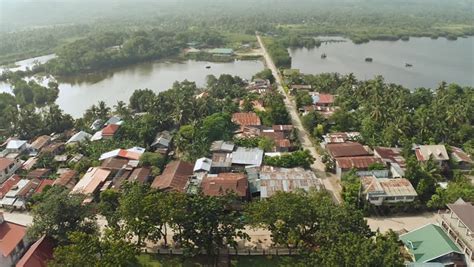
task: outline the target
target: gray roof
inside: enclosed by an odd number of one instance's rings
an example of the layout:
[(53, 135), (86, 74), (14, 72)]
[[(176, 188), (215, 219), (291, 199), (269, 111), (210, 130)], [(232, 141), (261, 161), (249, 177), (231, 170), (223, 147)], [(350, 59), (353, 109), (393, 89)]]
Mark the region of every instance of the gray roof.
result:
[(232, 152), (234, 149), (234, 145), (232, 142), (228, 142), (221, 140), (217, 141), (214, 141), (211, 146), (210, 151), (213, 152), (219, 151), (228, 152)]
[(108, 120), (105, 124), (109, 125), (110, 124), (116, 124), (122, 121), (120, 117), (116, 116), (113, 116), (108, 119)]
[(208, 158), (202, 157), (204, 158), (199, 158), (195, 163), (193, 170), (193, 172), (200, 171), (205, 171), (209, 172), (211, 168), (212, 160)]
[(232, 153), (232, 164), (249, 165), (253, 165), (260, 166), (262, 163), (264, 151), (258, 148), (248, 148), (238, 147), (236, 151)]
[(314, 188), (320, 190), (322, 187), (322, 181), (310, 170), (306, 170), (302, 168), (280, 168), (268, 166), (264, 166), (260, 172), (260, 197), (265, 198), (270, 197), (278, 191), (290, 192), (298, 189), (302, 189), (306, 191), (310, 190), (310, 188)]
[(8, 149), (18, 149), (20, 148), (27, 143), (27, 141), (21, 140), (12, 140), (10, 141), (9, 141), (6, 147)]
[(78, 142), (82, 142), (86, 140), (88, 140), (93, 136), (87, 132), (81, 131), (72, 136), (66, 143), (66, 144), (71, 143)]

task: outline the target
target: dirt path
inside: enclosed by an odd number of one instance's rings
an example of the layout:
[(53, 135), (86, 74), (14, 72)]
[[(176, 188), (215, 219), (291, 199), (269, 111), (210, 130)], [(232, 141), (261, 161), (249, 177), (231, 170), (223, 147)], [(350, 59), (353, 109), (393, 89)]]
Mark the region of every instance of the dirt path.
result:
[(290, 115), (292, 124), (298, 129), (298, 137), (303, 148), (309, 150), (311, 154), (315, 159), (315, 163), (311, 166), (313, 170), (322, 180), (326, 189), (331, 193), (335, 202), (339, 204), (342, 203), (341, 194), (342, 189), (337, 181), (337, 177), (334, 175), (325, 173), (325, 166), (321, 160), (321, 155), (319, 155), (315, 148), (302, 124), (295, 104), (284, 90), (282, 86), (283, 82), (280, 74), (273, 61), (267, 51), (260, 36), (256, 35), (259, 44), (261, 48), (266, 65), (272, 72), (273, 76), (275, 77), (278, 90), (285, 96), (284, 103)]

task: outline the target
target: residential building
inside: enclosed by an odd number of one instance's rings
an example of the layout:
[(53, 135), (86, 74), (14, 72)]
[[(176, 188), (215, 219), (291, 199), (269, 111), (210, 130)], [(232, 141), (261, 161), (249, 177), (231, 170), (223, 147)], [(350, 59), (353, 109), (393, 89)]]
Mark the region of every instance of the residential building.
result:
[(429, 224), (422, 227), (401, 235), (398, 237), (403, 243), (406, 250), (411, 257), (414, 263), (440, 263), (446, 266), (466, 266), (464, 262), (462, 252), (459, 248), (449, 237), (440, 226), (433, 224)]
[(259, 128), (261, 125), (261, 121), (259, 117), (256, 113), (252, 112), (242, 112), (238, 113), (234, 113), (232, 116), (232, 122), (240, 126), (241, 130), (244, 126), (250, 126)]
[(21, 164), (18, 159), (0, 158), (0, 184), (2, 183), (8, 178), (16, 172), (21, 166)]
[(54, 245), (53, 240), (49, 238), (44, 235), (38, 240), (30, 246), (30, 247), (26, 252), (21, 258), (16, 265), (16, 267), (47, 267), (47, 262), (53, 259)]
[(465, 255), (465, 261), (469, 267), (474, 267), (474, 206), (470, 203), (466, 202), (459, 198), (455, 203), (446, 205), (448, 206), (448, 211), (441, 214), (441, 226), (445, 231), (457, 245)]
[(234, 54), (234, 50), (230, 48), (216, 48), (209, 50), (208, 53), (221, 56), (232, 56)]
[(441, 167), (449, 161), (449, 156), (446, 149), (444, 145), (421, 145), (415, 147), (415, 154), (419, 162), (425, 162), (431, 159), (435, 162)]
[(67, 144), (77, 144), (85, 142), (91, 139), (92, 137), (92, 135), (86, 132), (82, 131), (80, 131), (72, 136), (66, 143)]
[(76, 171), (69, 169), (67, 169), (59, 175), (59, 177), (54, 181), (53, 185), (62, 186), (63, 186), (71, 190), (72, 189), (73, 189), (77, 182), (77, 178), (78, 174)]
[(381, 159), (373, 156), (360, 156), (356, 157), (340, 157), (335, 159), (335, 163), (336, 175), (340, 178), (346, 173), (354, 169), (357, 171), (367, 171), (371, 165), (378, 163), (382, 164), (383, 163)]
[(110, 158), (104, 159), (101, 164), (101, 167), (112, 171), (116, 171), (127, 168), (131, 168), (134, 167), (130, 165), (130, 160), (125, 158), (121, 158), (117, 157), (118, 158), (112, 157)]
[(311, 96), (313, 101), (313, 105), (317, 106), (318, 107), (329, 107), (333, 105), (334, 103), (334, 95), (321, 93), (314, 92), (316, 93), (311, 93)]
[(325, 148), (327, 144), (346, 143), (344, 142), (353, 141), (357, 141), (360, 137), (360, 133), (358, 132), (336, 132), (334, 133), (329, 133), (323, 136), (324, 141), (321, 143), (323, 148)]
[(27, 174), (26, 177), (28, 179), (41, 179), (48, 178), (49, 175), (51, 171), (50, 169), (42, 168), (37, 168), (39, 169), (35, 169)]
[(461, 149), (460, 148), (451, 146), (451, 150), (452, 150), (451, 154), (451, 158), (457, 163), (459, 169), (469, 171), (471, 170), (474, 164), (474, 161), (469, 154), (468, 154)]
[(109, 118), (105, 123), (105, 125), (121, 125), (123, 122), (121, 118), (117, 116), (113, 116)]
[(18, 154), (20, 154), (24, 152), (27, 148), (27, 141), (23, 140), (10, 140), (7, 144), (6, 149), (5, 149), (7, 153)]
[(290, 138), (292, 133), (294, 129), (294, 126), (292, 125), (273, 125), (272, 128), (275, 132), (283, 132), (284, 138)]
[(112, 171), (97, 167), (90, 167), (85, 174), (74, 187), (70, 193), (71, 194), (82, 194), (88, 197), (84, 201), (84, 203), (89, 203), (93, 201), (98, 190), (104, 183)]
[(194, 165), (190, 163), (177, 160), (179, 161), (173, 161), (167, 164), (162, 174), (156, 177), (155, 178), (151, 186), (152, 188), (159, 189), (165, 191), (172, 191), (185, 192), (187, 183), (189, 179), (193, 174), (193, 169)]
[(331, 158), (334, 159), (341, 157), (349, 157), (366, 156), (370, 156), (370, 154), (360, 143), (354, 142), (344, 142), (346, 143), (341, 143), (327, 144), (326, 147), (328, 153)]
[(145, 151), (145, 149), (144, 148), (136, 147), (132, 147), (134, 148), (126, 149), (116, 149), (102, 154), (99, 159), (101, 161), (110, 158), (122, 158), (130, 160), (139, 160), (141, 156)]
[(219, 152), (215, 152), (212, 156), (211, 164), (211, 168), (210, 172), (212, 173), (229, 172), (232, 170), (232, 153)]
[(393, 178), (401, 178), (405, 176), (406, 164), (405, 160), (401, 153), (402, 152), (400, 148), (380, 147), (374, 147), (374, 155), (382, 160), (390, 169)]
[(232, 165), (237, 167), (242, 166), (247, 166), (251, 165), (260, 166), (262, 163), (263, 159), (264, 151), (258, 148), (248, 148), (238, 147), (237, 150), (232, 153)]
[(310, 85), (297, 84), (293, 84), (291, 85), (290, 86), (290, 87), (292, 91), (292, 92), (301, 91), (308, 91), (312, 90), (312, 86)]
[(218, 174), (209, 174), (202, 180), (201, 184), (201, 188), (204, 195), (213, 196), (220, 196), (224, 195), (228, 193), (233, 193), (244, 200), (248, 198), (249, 194), (248, 189), (248, 183), (246, 175), (243, 173), (222, 173)]
[(51, 141), (51, 137), (47, 135), (42, 135), (35, 139), (35, 141), (33, 141), (29, 147), (32, 154), (38, 154), (42, 148), (49, 144)]
[(2, 212), (0, 212), (0, 267), (10, 267), (15, 265), (20, 258), (28, 244), (26, 233), (26, 227), (15, 223), (11, 222), (5, 220)]
[(105, 139), (109, 139), (113, 138), (116, 133), (120, 127), (120, 125), (114, 124), (110, 124), (108, 125), (102, 129), (101, 134), (102, 138)]
[(259, 179), (257, 179), (257, 187), (260, 192), (260, 198), (267, 198), (279, 191), (287, 192), (291, 192), (298, 189), (302, 189), (308, 191), (312, 189), (320, 190), (324, 187), (322, 181), (310, 170), (306, 170), (302, 168), (280, 168), (269, 166), (263, 166), (259, 173)]
[(266, 137), (270, 139), (274, 142), (274, 145), (272, 149), (272, 152), (288, 152), (290, 151), (292, 147), (291, 143), (289, 139), (285, 138), (285, 133), (282, 131), (276, 131), (272, 129), (268, 130), (264, 130), (260, 133), (262, 137)]
[(167, 131), (164, 131), (157, 134), (154, 141), (151, 145), (151, 148), (160, 153), (164, 155), (167, 154), (169, 149), (172, 138), (171, 134)]
[(103, 120), (99, 119), (97, 119), (91, 124), (90, 128), (91, 130), (96, 131), (100, 129), (104, 124)]
[[(252, 100), (250, 102), (252, 106), (252, 110), (259, 111), (265, 111), (265, 109), (264, 105), (263, 100)], [(242, 111), (244, 108), (245, 100), (240, 100), (239, 103), (239, 107)]]
[(148, 183), (150, 179), (151, 172), (151, 168), (149, 167), (142, 167), (138, 168), (135, 168), (130, 175), (128, 179), (129, 182), (136, 182), (142, 184)]
[(193, 170), (194, 173), (201, 172), (210, 172), (212, 163), (212, 160), (208, 158), (203, 157), (196, 160)]
[(210, 151), (214, 153), (229, 153), (233, 152), (234, 148), (234, 143), (226, 141), (220, 140), (216, 141), (215, 141), (211, 144)]
[(410, 181), (404, 178), (378, 178), (373, 175), (371, 176), (367, 176), (361, 177), (362, 189), (362, 193), (367, 201), (371, 204), (378, 206), (385, 204), (390, 204), (402, 202), (413, 202), (417, 196), (417, 193)]
[(0, 185), (0, 199), (1, 199), (21, 180), (21, 177), (17, 175), (13, 175), (1, 184)]
[(44, 147), (41, 151), (42, 154), (49, 154), (53, 156), (59, 155), (65, 151), (65, 143), (59, 142), (55, 143), (51, 143)]
[(25, 179), (21, 179), (21, 180), (11, 187), (11, 188), (4, 196), (0, 201), (0, 206), (6, 208), (13, 208), (14, 206), (15, 201), (17, 200), (17, 196), (20, 191), (29, 183), (29, 180)]
[(38, 157), (31, 157), (29, 158), (22, 164), (21, 169), (28, 171), (32, 169), (35, 165), (38, 160)]
[(23, 210), (21, 209), (26, 209), (26, 205), (28, 201), (34, 194), (41, 193), (47, 185), (51, 186), (54, 182), (54, 180), (50, 179), (45, 179), (33, 178), (27, 181), (29, 182), (16, 194), (16, 199), (13, 204), (13, 208)]

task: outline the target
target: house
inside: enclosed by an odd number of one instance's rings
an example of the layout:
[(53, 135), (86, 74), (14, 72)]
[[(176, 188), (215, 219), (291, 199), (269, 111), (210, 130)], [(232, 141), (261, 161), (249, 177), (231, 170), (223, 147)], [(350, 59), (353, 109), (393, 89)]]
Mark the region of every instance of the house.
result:
[(323, 186), (322, 181), (310, 170), (306, 170), (302, 168), (280, 168), (269, 166), (263, 166), (259, 173), (259, 179), (257, 179), (257, 189), (259, 186), (260, 198), (267, 198), (279, 191), (287, 192), (291, 192), (298, 189), (302, 189), (308, 191), (312, 188), (320, 191)]
[(108, 158), (102, 161), (101, 166), (101, 168), (107, 169), (112, 171), (116, 171), (127, 168), (131, 168), (134, 167), (130, 165), (130, 160), (126, 158), (114, 157), (110, 157), (112, 158)]
[(421, 162), (425, 162), (431, 159), (441, 167), (442, 165), (446, 164), (449, 160), (449, 156), (446, 149), (444, 145), (421, 145), (415, 147), (415, 153), (417, 160)]
[(0, 185), (0, 199), (2, 199), (13, 187), (17, 185), (17, 184), (21, 179), (21, 177), (17, 175), (13, 175), (1, 184)]
[(260, 126), (241, 126), (235, 133), (234, 137), (239, 138), (249, 138), (258, 137), (261, 135), (261, 131)]
[(324, 141), (322, 143), (322, 147), (325, 148), (327, 144), (346, 143), (344, 142), (353, 141), (357, 141), (360, 137), (360, 133), (358, 132), (335, 132), (333, 133), (329, 133), (323, 136)]
[(116, 133), (120, 127), (120, 125), (114, 124), (110, 124), (108, 125), (102, 129), (101, 134), (102, 138), (105, 139), (109, 139), (113, 138)]
[(31, 151), (31, 153), (35, 154), (35, 155), (39, 153), (41, 149), (47, 145), (51, 142), (51, 137), (47, 135), (42, 135), (35, 139), (35, 140), (29, 147)]
[(41, 152), (43, 154), (49, 154), (53, 156), (59, 155), (65, 151), (65, 143), (61, 142), (57, 142), (59, 143), (53, 143), (49, 144), (42, 149)]
[(312, 90), (312, 86), (311, 85), (297, 84), (294, 84), (290, 85), (290, 87), (293, 93), (297, 91), (310, 91)]
[(262, 137), (266, 137), (270, 139), (274, 142), (274, 146), (272, 150), (274, 152), (289, 152), (292, 147), (290, 140), (286, 138), (284, 132), (280, 131), (276, 131), (272, 129), (268, 130), (264, 130), (260, 133)]
[(12, 140), (7, 143), (6, 149), (5, 149), (7, 153), (14, 154), (20, 154), (24, 152), (27, 148), (27, 141), (23, 140)]
[(334, 95), (321, 93), (312, 93), (311, 96), (313, 101), (313, 105), (317, 106), (318, 107), (329, 107), (333, 106), (334, 102)]
[(367, 171), (371, 165), (378, 163), (383, 163), (381, 159), (373, 156), (359, 156), (357, 157), (340, 157), (335, 159), (335, 167), (338, 178), (340, 178), (346, 173), (354, 169), (357, 171)]
[(474, 266), (474, 206), (470, 203), (466, 202), (462, 199), (459, 199), (454, 203), (447, 205), (448, 211), (441, 214), (441, 226), (448, 236), (457, 243), (457, 245), (465, 255), (465, 260), (468, 266)]
[(193, 170), (194, 173), (199, 172), (210, 172), (212, 163), (212, 160), (208, 158), (203, 157), (196, 160)]
[(229, 153), (233, 152), (234, 148), (234, 143), (226, 141), (220, 140), (216, 141), (215, 141), (211, 144), (210, 151), (214, 153)]
[(99, 119), (97, 119), (91, 124), (90, 128), (91, 130), (96, 131), (100, 129), (104, 124), (103, 120)]
[(253, 79), (253, 80), (246, 88), (248, 91), (253, 92), (260, 94), (264, 94), (269, 90), (271, 89), (271, 83), (268, 79), (264, 79), (256, 78), (257, 79)]
[(47, 262), (53, 259), (53, 254), (55, 246), (53, 240), (49, 238), (44, 235), (38, 240), (30, 246), (30, 247), (21, 258), (16, 265), (16, 267), (47, 267)]
[(8, 178), (12, 175), (20, 168), (21, 164), (18, 159), (17, 159), (0, 158), (0, 183), (2, 183)]
[(167, 131), (164, 131), (157, 134), (154, 141), (151, 145), (150, 147), (154, 149), (156, 151), (162, 154), (167, 154), (169, 149), (172, 138), (171, 134)]
[(82, 194), (87, 196), (83, 203), (88, 203), (92, 202), (98, 190), (104, 183), (109, 176), (112, 171), (97, 167), (92, 167), (87, 170), (86, 174), (79, 180), (79, 181), (74, 187), (70, 193), (71, 194)]
[(153, 182), (151, 186), (153, 188), (162, 190), (167, 191), (172, 191), (185, 192), (185, 188), (188, 181), (189, 177), (193, 175), (193, 169), (194, 165), (190, 163), (177, 160), (179, 161), (173, 161), (166, 165), (165, 169), (162, 174), (156, 177)]
[(374, 147), (374, 156), (381, 159), (390, 169), (393, 178), (400, 178), (404, 177), (405, 172), (406, 168), (406, 163), (404, 158), (401, 154), (402, 150), (400, 148), (380, 147)]
[(85, 142), (91, 139), (92, 137), (92, 135), (86, 132), (82, 131), (80, 131), (72, 136), (66, 143), (67, 144), (77, 144)]
[(117, 125), (121, 125), (123, 122), (121, 118), (117, 116), (113, 116), (109, 118), (105, 123), (105, 125), (109, 125), (113, 124)]
[(432, 263), (436, 262), (441, 263), (445, 266), (466, 266), (463, 260), (463, 254), (459, 248), (449, 237), (440, 226), (433, 224), (427, 224), (427, 225), (404, 234), (400, 235), (399, 238), (403, 243), (406, 250), (411, 257), (414, 263)]
[(225, 195), (229, 193), (233, 193), (244, 200), (248, 198), (249, 192), (248, 181), (246, 175), (242, 173), (221, 173), (219, 174), (209, 174), (202, 180), (201, 184), (201, 188), (204, 195), (213, 196), (220, 196)]
[(51, 171), (50, 169), (42, 168), (38, 168), (28, 173), (26, 176), (27, 179), (43, 179), (48, 177)]
[(30, 181), (26, 179), (21, 179), (21, 180), (11, 187), (11, 188), (4, 196), (0, 201), (0, 206), (6, 208), (13, 208), (14, 206), (15, 201), (17, 200), (17, 196), (18, 194)]
[(349, 157), (366, 156), (370, 156), (370, 154), (360, 143), (354, 142), (347, 142), (345, 143), (340, 143), (328, 144), (326, 145), (326, 149), (329, 155), (332, 159), (335, 159), (341, 157)]
[(28, 171), (32, 169), (35, 165), (38, 160), (38, 157), (31, 157), (29, 158), (22, 164), (21, 169)]
[(35, 178), (28, 180), (28, 182), (16, 195), (16, 199), (14, 203), (13, 202), (13, 207), (17, 209), (25, 209), (28, 201), (34, 194), (41, 193), (44, 189), (47, 186), (51, 186), (54, 182), (54, 180), (50, 179), (44, 179)]
[(407, 179), (403, 178), (378, 178), (372, 174), (371, 176), (367, 176), (361, 177), (362, 192), (368, 202), (374, 205), (379, 206), (383, 204), (390, 204), (404, 202), (413, 202), (417, 196), (417, 192), (412, 185)]
[(241, 129), (246, 126), (250, 126), (260, 128), (261, 124), (261, 121), (259, 117), (256, 113), (252, 112), (241, 112), (237, 113), (232, 114), (232, 122), (240, 126)]
[(211, 164), (211, 168), (210, 172), (212, 173), (229, 172), (232, 170), (232, 153), (219, 152), (215, 152), (212, 156)]
[(95, 132), (90, 139), (90, 141), (95, 141), (102, 140), (103, 138), (102, 134), (102, 130)]
[(148, 183), (150, 178), (151, 172), (151, 168), (149, 167), (142, 167), (140, 168), (135, 168), (130, 175), (128, 179), (129, 182), (137, 182), (141, 184), (143, 184)]
[(77, 180), (78, 173), (75, 171), (70, 169), (66, 169), (68, 170), (63, 171), (59, 176), (54, 182), (53, 185), (59, 186), (63, 186), (71, 190), (76, 184)]
[(0, 212), (0, 267), (10, 267), (15, 265), (20, 258), (23, 253), (28, 245), (27, 234), (26, 236), (27, 227), (11, 222), (5, 220), (2, 212)]
[(141, 156), (145, 151), (145, 149), (144, 148), (136, 147), (132, 147), (134, 148), (126, 149), (116, 149), (102, 154), (99, 159), (101, 161), (110, 158), (122, 158), (130, 160), (139, 160)]
[(246, 166), (251, 165), (260, 166), (262, 163), (263, 159), (264, 151), (258, 148), (248, 148), (238, 147), (237, 150), (232, 153), (232, 165), (237, 167), (242, 166)]
[[(258, 111), (265, 111), (265, 109), (264, 105), (263, 100), (253, 100), (249, 102), (252, 106), (252, 109)], [(239, 103), (239, 107), (242, 111), (244, 108), (245, 100), (240, 100)]]
[(273, 125), (272, 127), (273, 131), (278, 132), (282, 132), (284, 136), (284, 138), (290, 138), (292, 133), (294, 129), (294, 126), (292, 125)]
[(457, 163), (459, 169), (469, 171), (471, 170), (473, 165), (474, 165), (474, 161), (469, 154), (468, 154), (461, 149), (456, 147), (451, 146), (451, 150), (452, 150), (451, 154), (451, 158)]

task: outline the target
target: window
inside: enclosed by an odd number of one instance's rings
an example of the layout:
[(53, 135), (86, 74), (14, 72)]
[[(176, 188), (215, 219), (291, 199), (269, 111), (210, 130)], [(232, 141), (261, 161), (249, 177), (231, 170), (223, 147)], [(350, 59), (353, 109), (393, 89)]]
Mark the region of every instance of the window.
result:
[(369, 200), (374, 201), (378, 201), (379, 199), (379, 197), (369, 197)]
[(396, 199), (393, 197), (386, 197), (385, 200), (390, 201), (392, 201)]

